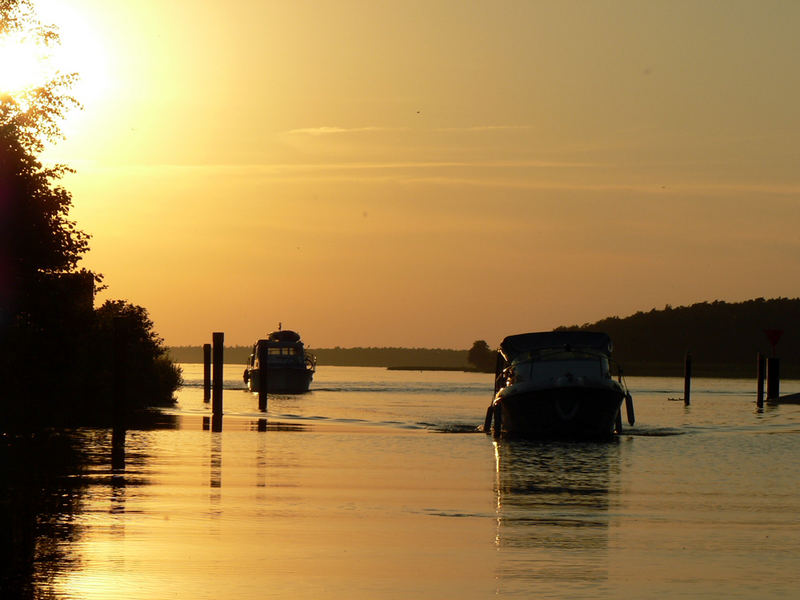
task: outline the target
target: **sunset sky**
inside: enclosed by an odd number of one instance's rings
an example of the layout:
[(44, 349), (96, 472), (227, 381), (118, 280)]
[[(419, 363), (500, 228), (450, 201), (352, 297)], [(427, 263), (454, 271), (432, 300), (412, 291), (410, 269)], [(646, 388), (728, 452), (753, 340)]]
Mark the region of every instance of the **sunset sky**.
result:
[(800, 35), (800, 2), (788, 1), (530, 1), (175, 0), (41, 0), (41, 17), (62, 27), (61, 59), (83, 75), (74, 92), (86, 107), (63, 124), (67, 139), (48, 151), (45, 160), (66, 162), (78, 171), (63, 182), (73, 195), (73, 217), (93, 238), (83, 265), (103, 273), (108, 287), (97, 299), (123, 298), (147, 308), (169, 345), (203, 344), (214, 331), (225, 331), (227, 344), (247, 344), (278, 325), (298, 330), (310, 346), (407, 346), (466, 348), (477, 338), (495, 345), (506, 335), (709, 300), (800, 295)]

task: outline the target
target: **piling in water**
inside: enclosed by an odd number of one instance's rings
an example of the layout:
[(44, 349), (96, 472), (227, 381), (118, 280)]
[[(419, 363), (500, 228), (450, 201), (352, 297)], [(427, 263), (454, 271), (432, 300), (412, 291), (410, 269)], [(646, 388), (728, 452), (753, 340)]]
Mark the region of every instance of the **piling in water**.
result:
[(203, 402), (208, 403), (211, 398), (211, 344), (203, 344), (203, 362), (204, 366), (203, 377)]
[(113, 429), (124, 429), (127, 411), (128, 381), (127, 369), (129, 336), (128, 335), (127, 324), (122, 317), (115, 317), (113, 323), (113, 375), (114, 379), (113, 396)]
[(762, 353), (757, 353), (757, 404), (758, 408), (763, 408), (764, 404), (764, 385), (766, 365), (766, 360)]
[(213, 373), (212, 396), (212, 414), (220, 417), (223, 413), (223, 401), (222, 397), (223, 387), (223, 356), (224, 332), (215, 332), (212, 334), (213, 350)]
[(776, 357), (771, 357), (767, 359), (767, 400), (778, 400), (780, 393), (780, 359)]
[(211, 422), (211, 432), (222, 432), (222, 412), (212, 415)]
[(690, 403), (690, 390), (691, 386), (692, 366), (692, 359), (691, 355), (688, 351), (685, 356), (684, 381), (684, 405), (689, 407)]
[(259, 411), (266, 412), (268, 403), (267, 389), (269, 373), (268, 372), (268, 352), (269, 350), (266, 344), (259, 344), (258, 349), (259, 377), (259, 391), (258, 393)]

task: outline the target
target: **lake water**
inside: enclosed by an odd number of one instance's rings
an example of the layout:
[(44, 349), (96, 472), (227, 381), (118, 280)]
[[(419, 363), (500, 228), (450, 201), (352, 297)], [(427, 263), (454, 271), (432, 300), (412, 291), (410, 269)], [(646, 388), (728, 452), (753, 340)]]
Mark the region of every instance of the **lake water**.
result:
[[(497, 440), (478, 432), (491, 396), (491, 375), (454, 372), (414, 372), (352, 367), (320, 367), (308, 395), (270, 397), (267, 415), (257, 411), (257, 398), (242, 389), (241, 367), (226, 367), (222, 431), (208, 425), (209, 405), (202, 402), (201, 365), (184, 365), (185, 384), (176, 407), (164, 413), (158, 426), (129, 430), (123, 440), (102, 429), (77, 432), (90, 448), (90, 465), (66, 493), (68, 507), (51, 511), (55, 527), (37, 529), (31, 597), (91, 600), (319, 598), (339, 599), (478, 598), (795, 598), (800, 591), (800, 405), (771, 405), (755, 410), (755, 381), (694, 379), (691, 407), (684, 407), (682, 378), (629, 378), (638, 422), (609, 443), (564, 443)], [(783, 381), (782, 393), (800, 392), (800, 382)]]

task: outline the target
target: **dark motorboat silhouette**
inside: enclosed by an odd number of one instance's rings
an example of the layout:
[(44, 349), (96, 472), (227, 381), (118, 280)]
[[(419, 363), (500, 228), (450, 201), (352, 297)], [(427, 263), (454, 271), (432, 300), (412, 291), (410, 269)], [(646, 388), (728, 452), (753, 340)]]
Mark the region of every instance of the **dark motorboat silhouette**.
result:
[(545, 438), (580, 438), (597, 439), (608, 438), (621, 430), (620, 407), (625, 398), (629, 424), (634, 422), (632, 399), (620, 376), (618, 382), (612, 378), (610, 367), (612, 344), (608, 334), (580, 331), (555, 331), (513, 335), (505, 338), (500, 345), (496, 372), (494, 401), (487, 411), (485, 430), (514, 434)]
[(255, 343), (243, 376), (245, 382), (251, 392), (258, 392), (262, 382), (260, 356), (267, 356), (266, 368), (267, 392), (296, 394), (307, 392), (316, 369), (316, 358), (306, 350), (299, 334), (290, 330), (282, 330), (271, 332), (266, 339), (260, 339)]

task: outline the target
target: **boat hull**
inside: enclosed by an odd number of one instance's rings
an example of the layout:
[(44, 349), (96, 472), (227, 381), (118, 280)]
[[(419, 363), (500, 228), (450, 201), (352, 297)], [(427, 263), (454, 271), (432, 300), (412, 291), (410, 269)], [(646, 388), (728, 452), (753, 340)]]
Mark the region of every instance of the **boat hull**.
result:
[(526, 386), (516, 389), (511, 386), (500, 391), (494, 402), (495, 427), (499, 426), (500, 432), (542, 438), (604, 439), (613, 436), (624, 395), (623, 390), (613, 387), (567, 386), (537, 389)]
[[(303, 368), (297, 368), (277, 367), (268, 369), (267, 386), (267, 393), (301, 394), (309, 391), (309, 387), (313, 377), (313, 371)], [(248, 369), (248, 389), (252, 392), (260, 392), (260, 369), (256, 368)]]

